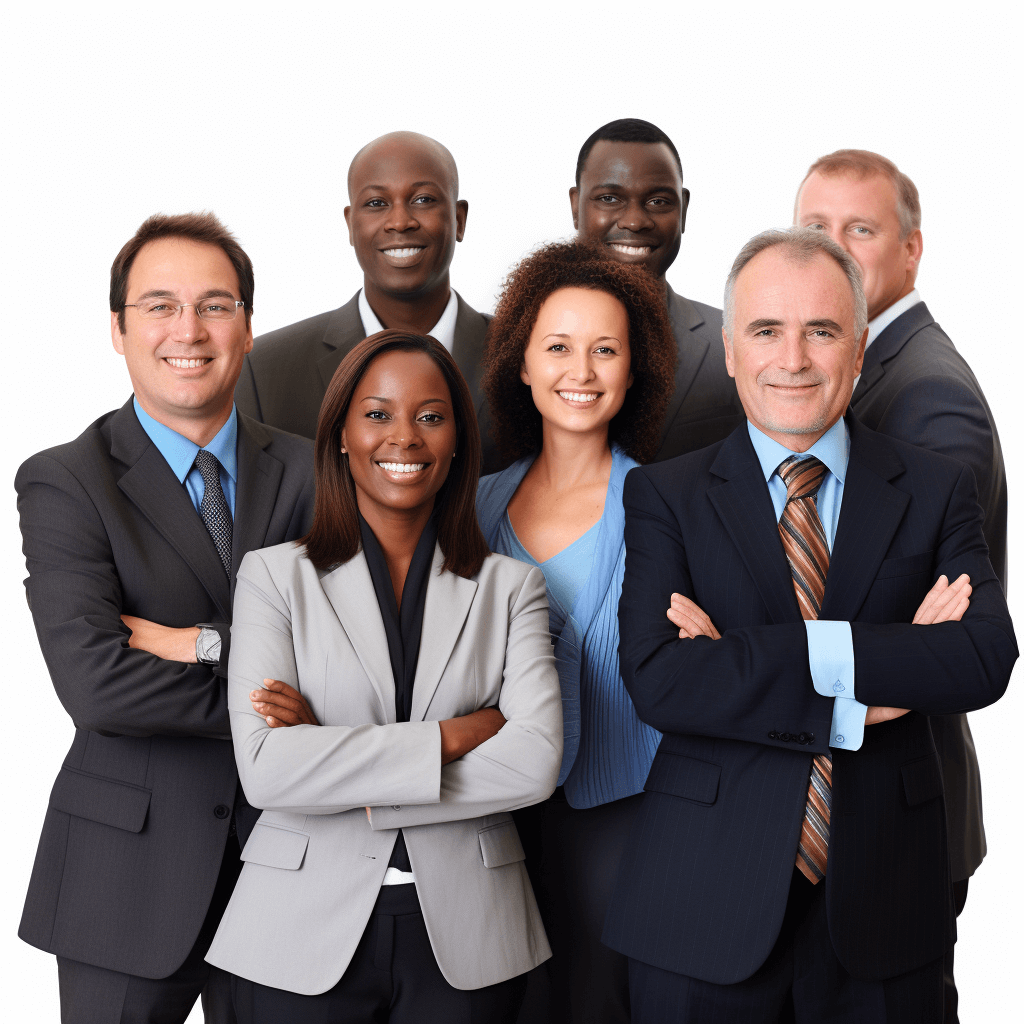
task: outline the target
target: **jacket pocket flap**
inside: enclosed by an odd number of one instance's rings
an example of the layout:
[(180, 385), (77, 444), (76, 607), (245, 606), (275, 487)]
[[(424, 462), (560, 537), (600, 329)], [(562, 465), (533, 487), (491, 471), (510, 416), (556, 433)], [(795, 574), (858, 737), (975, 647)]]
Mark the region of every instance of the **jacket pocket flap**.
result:
[(901, 771), (907, 802), (912, 806), (943, 795), (943, 783), (940, 766), (936, 757), (930, 755), (903, 765)]
[(525, 854), (514, 822), (508, 821), (489, 826), (479, 831), (478, 835), (483, 861), (486, 867), (494, 868), (525, 860)]
[(63, 767), (56, 780), (50, 795), (50, 806), (59, 811), (134, 833), (140, 832), (144, 826), (151, 797), (151, 791), (112, 779)]
[(302, 866), (309, 839), (308, 834), (290, 830), (258, 822), (254, 828), (241, 854), (241, 861), (290, 870), (297, 870)]
[(875, 580), (913, 575), (931, 571), (934, 560), (934, 552), (929, 551), (913, 555), (899, 557), (888, 559), (882, 562), (876, 574)]
[(721, 772), (721, 766), (709, 762), (665, 751), (658, 751), (644, 787), (645, 791), (652, 791), (680, 797), (710, 806), (716, 801)]

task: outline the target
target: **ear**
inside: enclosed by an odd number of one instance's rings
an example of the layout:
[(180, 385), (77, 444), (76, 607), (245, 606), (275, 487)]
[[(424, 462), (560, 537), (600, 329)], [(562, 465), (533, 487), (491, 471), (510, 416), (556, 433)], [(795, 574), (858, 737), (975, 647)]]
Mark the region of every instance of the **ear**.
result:
[(342, 427), (340, 438), (340, 446), (343, 451), (347, 451), (348, 447), (347, 439), (346, 434), (346, 429)]
[(684, 187), (681, 190), (680, 223), (680, 230), (681, 234), (685, 232), (686, 217), (690, 198), (690, 193), (688, 189)]
[(572, 186), (569, 191), (570, 204), (571, 208), (573, 224), (574, 229), (578, 231), (579, 225), (579, 190), (577, 186)]
[(354, 246), (354, 242), (352, 230), (351, 215), (351, 206), (346, 206), (344, 209), (344, 218), (347, 226), (350, 245)]
[[(251, 314), (247, 318), (247, 327), (244, 351), (247, 355), (252, 350), (254, 341), (251, 319)], [(245, 311), (243, 309), (243, 315), (245, 315)]]
[(456, 241), (460, 243), (463, 239), (468, 215), (468, 201), (459, 199), (456, 203)]
[(124, 356), (124, 336), (120, 330), (117, 312), (111, 312), (111, 337), (114, 350), (120, 355)]
[(520, 378), (527, 387), (531, 386), (530, 376), (526, 368), (525, 361), (521, 365), (520, 374)]
[(631, 371), (627, 380), (627, 386), (626, 384), (627, 389), (633, 386), (634, 381), (634, 377)]
[(730, 377), (735, 378), (735, 366), (731, 342), (727, 333), (724, 324), (722, 330), (722, 335), (725, 353), (725, 359), (728, 373)]
[(858, 346), (855, 362), (855, 377), (861, 374), (866, 349), (866, 345), (869, 329), (865, 328)]
[(923, 237), (920, 229), (914, 229), (908, 236), (904, 243), (907, 249), (907, 271), (909, 275), (916, 276), (921, 258), (923, 254)]

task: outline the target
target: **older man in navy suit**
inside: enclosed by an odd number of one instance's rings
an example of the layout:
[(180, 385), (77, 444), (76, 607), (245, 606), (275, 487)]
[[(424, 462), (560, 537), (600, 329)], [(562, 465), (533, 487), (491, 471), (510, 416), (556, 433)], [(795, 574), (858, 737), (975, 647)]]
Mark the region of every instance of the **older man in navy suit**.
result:
[(625, 486), (627, 560), (620, 610), (620, 656), (624, 680), (641, 718), (663, 733), (606, 924), (604, 941), (628, 956), (634, 1022), (824, 1022), (859, 1020), (936, 1024), (942, 1020), (942, 966), (955, 935), (940, 767), (926, 716), (962, 712), (993, 703), (1004, 691), (1018, 652), (1003, 593), (989, 559), (973, 473), (961, 463), (870, 431), (846, 411), (863, 361), (867, 312), (859, 271), (847, 253), (820, 231), (766, 232), (749, 242), (735, 262), (726, 290), (725, 354), (748, 420), (723, 442), (671, 461), (631, 471)]

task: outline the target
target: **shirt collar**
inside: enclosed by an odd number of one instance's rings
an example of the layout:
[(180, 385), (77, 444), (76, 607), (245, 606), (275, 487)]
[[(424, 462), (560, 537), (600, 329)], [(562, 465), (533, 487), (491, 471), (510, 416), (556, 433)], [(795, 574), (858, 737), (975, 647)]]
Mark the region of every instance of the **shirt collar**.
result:
[[(452, 288), (448, 302), (439, 320), (431, 330), (427, 333), (440, 342), (450, 353), (453, 349), (455, 328), (458, 310), (458, 295)], [(374, 312), (365, 296), (365, 289), (360, 289), (358, 297), (358, 306), (363, 329), (367, 337), (385, 329)]]
[(750, 437), (766, 480), (770, 480), (780, 464), (787, 458), (797, 453), (803, 457), (816, 456), (840, 482), (844, 484), (849, 458), (849, 436), (845, 421), (842, 417), (823, 434), (807, 452), (796, 453), (766, 435), (748, 420), (747, 424)]
[(883, 331), (901, 315), (915, 305), (922, 301), (921, 296), (916, 288), (868, 322), (868, 335), (866, 347), (871, 345)]
[[(165, 459), (179, 481), (183, 482), (193, 466), (199, 446), (187, 438), (147, 414), (135, 397), (134, 408), (140, 424)], [(216, 457), (231, 480), (237, 482), (237, 416), (234, 404), (226, 422), (211, 441), (204, 448)]]

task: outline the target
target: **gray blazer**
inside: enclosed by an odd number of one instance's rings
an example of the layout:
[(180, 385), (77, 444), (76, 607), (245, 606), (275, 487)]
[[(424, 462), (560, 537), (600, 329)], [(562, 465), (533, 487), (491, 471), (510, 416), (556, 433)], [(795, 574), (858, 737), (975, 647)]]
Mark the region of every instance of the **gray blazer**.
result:
[[(268, 333), (256, 339), (252, 352), (246, 357), (235, 393), (235, 400), (239, 411), (263, 422), (310, 439), (315, 438), (317, 419), (327, 386), (343, 359), (354, 346), (366, 337), (359, 311), (357, 294), (340, 307)], [(496, 447), (490, 437), (487, 403), (480, 390), (486, 333), (490, 317), (477, 312), (458, 295), (458, 307), (452, 355), (466, 379), (477, 411), (483, 445), (483, 473), (493, 472), (500, 468)]]
[[(242, 854), (244, 868), (206, 959), (225, 970), (265, 985), (311, 996), (328, 990), (342, 978), (369, 919), (400, 827), (403, 831), (433, 952), (445, 978), (457, 989), (479, 989), (524, 973), (551, 956), (510, 811), (541, 801), (553, 793), (562, 753), (560, 690), (550, 641), (544, 579), (541, 571), (500, 555), (490, 555), (473, 580), (441, 571), (442, 554), (436, 549), (427, 592), (410, 722), (398, 724), (387, 640), (363, 552), (326, 573), (318, 573), (299, 547), (288, 543), (250, 554), (239, 571), (234, 605), (228, 700), (239, 775), (250, 802), (265, 809)], [(490, 705), (497, 705), (508, 720), (498, 734), (462, 758), (441, 768), (439, 721)], [(300, 688), (322, 725), (270, 729), (250, 705), (248, 693), (268, 676)]]

